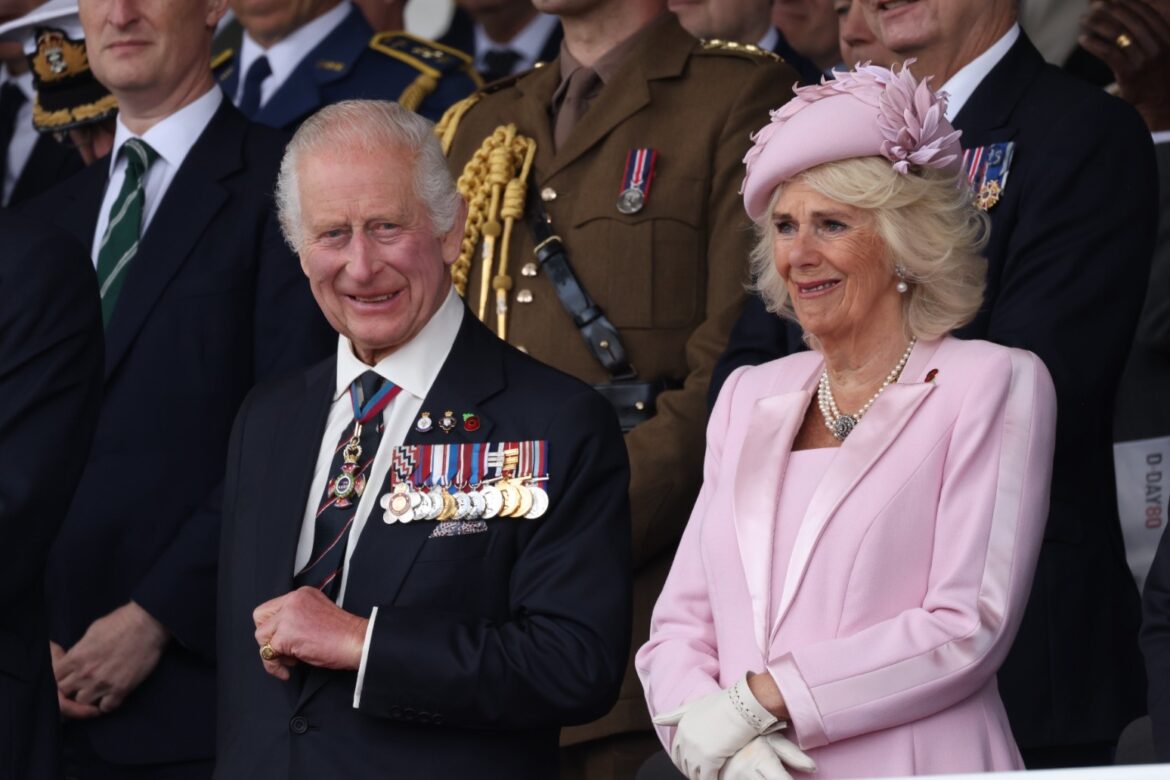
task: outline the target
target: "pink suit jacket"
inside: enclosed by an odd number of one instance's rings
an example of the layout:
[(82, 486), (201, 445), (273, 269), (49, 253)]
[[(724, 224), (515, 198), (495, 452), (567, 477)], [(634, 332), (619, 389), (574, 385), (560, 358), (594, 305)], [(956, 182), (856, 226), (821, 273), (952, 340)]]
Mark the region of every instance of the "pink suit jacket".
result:
[[(1042, 362), (1030, 352), (950, 337), (916, 345), (898, 383), (888, 387), (839, 449), (813, 495), (794, 542), (779, 603), (773, 603), (772, 563), (774, 523), (800, 520), (775, 517), (788, 455), (824, 364), (818, 352), (803, 353), (734, 373), (724, 387), (709, 422), (704, 484), (654, 614), (649, 642), (638, 653), (637, 666), (652, 714), (664, 712), (732, 684), (748, 671), (770, 671), (790, 710), (790, 736), (818, 762), (818, 778), (921, 774), (1022, 768), (994, 680), (1018, 627), (1029, 591), (1048, 509), (1056, 404), (1052, 381)], [(658, 729), (664, 745), (670, 746), (674, 729)]]

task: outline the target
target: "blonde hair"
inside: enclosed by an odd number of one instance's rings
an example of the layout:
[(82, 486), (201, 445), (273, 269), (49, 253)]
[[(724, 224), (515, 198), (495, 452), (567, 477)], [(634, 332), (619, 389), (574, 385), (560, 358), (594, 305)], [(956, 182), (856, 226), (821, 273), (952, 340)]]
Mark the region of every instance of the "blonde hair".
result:
[[(990, 225), (987, 216), (973, 206), (971, 191), (952, 174), (926, 167), (909, 175), (898, 174), (882, 157), (864, 157), (831, 162), (806, 170), (791, 181), (800, 181), (824, 197), (871, 212), (877, 234), (884, 244), (890, 274), (896, 265), (902, 266), (909, 291), (902, 296), (903, 313), (908, 335), (925, 340), (940, 337), (971, 321), (982, 304), (986, 278), (986, 260), (980, 255), (987, 242)], [(780, 276), (773, 258), (774, 225), (771, 215), (786, 183), (781, 183), (772, 194), (768, 208), (756, 223), (757, 241), (751, 255), (752, 289), (759, 293), (769, 311), (796, 320), (784, 279)], [(809, 333), (804, 339), (812, 345)]]

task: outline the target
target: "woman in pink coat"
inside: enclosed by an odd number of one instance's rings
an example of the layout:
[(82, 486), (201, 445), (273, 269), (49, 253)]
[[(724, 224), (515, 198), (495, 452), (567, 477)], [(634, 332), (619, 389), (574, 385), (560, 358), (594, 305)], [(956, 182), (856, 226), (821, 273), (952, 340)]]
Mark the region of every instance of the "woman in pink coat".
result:
[(827, 84), (801, 89), (759, 134), (745, 161), (744, 200), (761, 236), (753, 261), (758, 290), (772, 311), (798, 319), (813, 350), (733, 374), (723, 388), (709, 424), (704, 484), (653, 617), (650, 641), (638, 652), (637, 667), (662, 740), (675, 764), (690, 778), (786, 777), (816, 768), (818, 779), (1022, 769), (998, 692), (995, 677), (1019, 625), (1043, 532), (1054, 443), (1055, 397), (1049, 374), (1035, 354), (979, 341), (959, 341), (947, 335), (973, 317), (982, 302), (986, 221), (961, 182), (959, 137), (943, 116), (944, 101), (906, 72), (863, 67)]

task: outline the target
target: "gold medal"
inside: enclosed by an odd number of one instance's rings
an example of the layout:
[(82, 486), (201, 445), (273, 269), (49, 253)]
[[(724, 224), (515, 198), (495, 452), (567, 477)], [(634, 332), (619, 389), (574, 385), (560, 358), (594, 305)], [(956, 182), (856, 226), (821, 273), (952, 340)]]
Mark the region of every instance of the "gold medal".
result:
[(441, 521), (445, 521), (453, 519), (457, 510), (457, 505), (455, 499), (445, 488), (440, 491), (443, 507), (437, 519)]
[(503, 480), (499, 486), (499, 490), (503, 498), (503, 505), (499, 515), (503, 517), (513, 517), (519, 506), (521, 498), (519, 492), (511, 480)]
[(526, 516), (533, 506), (533, 497), (529, 488), (521, 483), (516, 481), (515, 486), (519, 493), (521, 502), (512, 516), (522, 518)]

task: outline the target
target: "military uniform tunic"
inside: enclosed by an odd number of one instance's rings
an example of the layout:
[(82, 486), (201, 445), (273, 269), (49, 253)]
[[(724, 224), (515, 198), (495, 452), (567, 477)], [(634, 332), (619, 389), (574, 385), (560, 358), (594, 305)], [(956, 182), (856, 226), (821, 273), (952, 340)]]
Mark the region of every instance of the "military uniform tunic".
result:
[[(644, 29), (626, 56), (619, 76), (605, 83), (561, 147), (553, 148), (552, 108), (562, 75), (557, 61), (491, 90), (461, 116), (449, 153), (451, 170), (458, 177), (486, 137), (508, 122), (537, 143), (532, 172), (543, 204), (583, 287), (618, 329), (638, 378), (670, 380), (677, 388), (659, 394), (656, 415), (626, 435), (630, 457), (635, 569), (634, 648), (646, 640), (650, 612), (702, 481), (707, 381), (741, 306), (753, 233), (738, 192), (751, 133), (768, 123), (770, 111), (787, 101), (797, 77), (791, 69), (752, 47), (704, 44), (689, 36), (669, 14)], [(525, 215), (513, 228), (508, 263), (512, 284), (508, 295), (507, 340), (540, 360), (593, 384), (608, 382), (609, 375), (591, 353), (533, 255), (533, 237)], [(563, 743), (650, 727), (639, 683), (629, 675), (616, 709), (602, 721), (567, 731)], [(640, 148), (658, 152), (643, 207), (628, 215), (616, 207), (629, 153)], [(478, 247), (472, 256), (466, 297), (473, 311), (478, 309), (482, 271)], [(496, 327), (494, 297), (489, 303), (487, 324)]]

